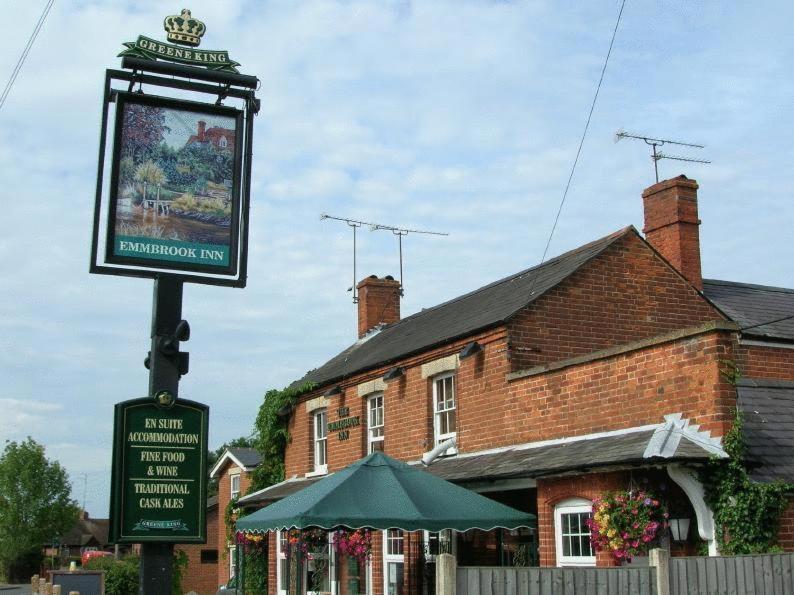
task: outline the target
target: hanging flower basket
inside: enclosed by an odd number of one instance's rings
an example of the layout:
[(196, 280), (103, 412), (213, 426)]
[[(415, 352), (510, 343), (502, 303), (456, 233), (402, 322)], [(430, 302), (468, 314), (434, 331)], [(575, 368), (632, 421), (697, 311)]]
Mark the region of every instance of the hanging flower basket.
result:
[(362, 529), (350, 530), (340, 529), (335, 532), (334, 539), (334, 548), (338, 555), (345, 555), (356, 560), (360, 563), (365, 564), (371, 556), (372, 550), (372, 532), (367, 529)]
[(631, 560), (634, 556), (645, 555), (662, 530), (666, 529), (669, 516), (664, 506), (651, 494), (641, 490), (630, 490), (621, 492), (608, 492), (593, 501), (593, 518), (587, 520), (587, 525), (591, 532), (591, 542), (597, 551), (609, 551), (616, 560)]

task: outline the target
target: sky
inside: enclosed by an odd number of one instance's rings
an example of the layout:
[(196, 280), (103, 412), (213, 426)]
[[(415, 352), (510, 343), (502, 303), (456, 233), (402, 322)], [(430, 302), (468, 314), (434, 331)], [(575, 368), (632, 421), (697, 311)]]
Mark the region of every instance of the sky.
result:
[[(356, 339), (356, 311), (347, 289), (352, 283), (352, 234), (343, 222), (319, 219), (322, 213), (408, 228), (446, 232), (448, 236), (410, 234), (404, 238), (404, 316), (539, 263), (563, 194), (620, 7), (619, 1), (373, 0), (264, 0), (248, 2), (193, 0), (188, 8), (208, 26), (200, 47), (227, 51), (243, 72), (259, 77), (262, 106), (255, 128), (248, 287), (244, 289), (186, 285), (182, 314), (191, 324), (190, 372), (180, 382), (180, 396), (210, 404), (210, 447), (249, 433), (265, 391), (285, 386), (340, 351)], [(0, 443), (32, 437), (68, 470), (75, 499), (97, 518), (108, 513), (113, 404), (146, 395), (152, 280), (88, 274), (104, 69), (121, 66), (117, 54), (140, 34), (163, 40), (162, 19), (183, 7), (158, 0), (110, 1), (57, 1), (0, 113), (0, 170), (4, 231), (0, 238)], [(790, 2), (740, 3), (685, 0), (628, 0), (584, 146), (548, 255), (553, 256), (631, 224), (642, 229), (641, 191), (654, 182), (649, 150), (641, 141), (613, 141), (617, 129), (706, 145), (706, 149), (670, 148), (670, 153), (708, 159), (711, 165), (661, 161), (661, 178), (684, 174), (698, 180), (704, 277), (792, 287), (794, 155), (794, 79), (792, 67), (794, 6)], [(11, 1), (0, 46), (0, 82), (5, 83), (46, 1)], [(358, 233), (357, 276), (399, 274), (397, 239), (391, 233), (363, 228)]]

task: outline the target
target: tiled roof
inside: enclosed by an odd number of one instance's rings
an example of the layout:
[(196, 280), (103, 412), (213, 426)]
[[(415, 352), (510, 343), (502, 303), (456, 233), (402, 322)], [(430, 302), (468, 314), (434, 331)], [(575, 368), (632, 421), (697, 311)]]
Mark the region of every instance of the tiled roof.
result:
[(767, 339), (794, 340), (794, 317), (783, 320), (778, 319), (794, 316), (794, 289), (790, 289), (718, 280), (704, 280), (704, 294), (726, 314), (742, 327), (752, 327), (742, 331), (743, 335)]
[(250, 468), (258, 466), (262, 461), (262, 456), (257, 450), (252, 448), (232, 447), (227, 449), (231, 455), (232, 455), (246, 468)]
[(62, 545), (72, 547), (79, 547), (88, 546), (105, 547), (108, 543), (108, 539), (109, 519), (80, 518), (71, 529), (59, 539)]
[(325, 475), (308, 478), (293, 478), (286, 480), (240, 498), (238, 501), (238, 506), (246, 506), (256, 504), (264, 504), (276, 501), (297, 492), (321, 479), (326, 476)]
[(320, 367), (308, 373), (293, 385), (311, 382), (323, 385), (356, 373), (385, 365), (404, 357), (503, 323), (524, 307), (567, 278), (589, 261), (600, 254), (615, 242), (630, 233), (639, 235), (635, 228), (630, 226), (612, 234), (551, 259), (541, 265), (520, 272), (434, 307), (422, 310), (358, 341)]
[(739, 407), (743, 415), (743, 432), (747, 448), (746, 457), (749, 463), (755, 466), (751, 473), (754, 480), (766, 482), (777, 480), (794, 483), (794, 381), (741, 379), (737, 384)]
[(535, 478), (572, 471), (584, 472), (613, 465), (658, 463), (661, 459), (666, 462), (681, 461), (703, 461), (712, 456), (710, 452), (686, 437), (682, 438), (674, 452), (664, 457), (645, 457), (645, 451), (656, 430), (649, 429), (621, 434), (528, 448), (519, 447), (480, 455), (462, 456), (439, 459), (430, 465), (426, 470), (452, 482), (481, 481), (515, 478)]

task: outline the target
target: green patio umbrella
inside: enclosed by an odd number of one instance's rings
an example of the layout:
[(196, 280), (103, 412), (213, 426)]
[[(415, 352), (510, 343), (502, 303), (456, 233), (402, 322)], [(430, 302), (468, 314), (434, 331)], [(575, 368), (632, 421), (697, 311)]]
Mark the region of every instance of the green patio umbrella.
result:
[(236, 529), (243, 532), (262, 532), (282, 529), (316, 527), (331, 529), (339, 527), (356, 528), (419, 530), (438, 531), (449, 529), (464, 531), (471, 529), (517, 528), (536, 526), (536, 516), (521, 512), (439, 478), (425, 471), (420, 466), (411, 466), (380, 453), (376, 452), (302, 490), (237, 521)]

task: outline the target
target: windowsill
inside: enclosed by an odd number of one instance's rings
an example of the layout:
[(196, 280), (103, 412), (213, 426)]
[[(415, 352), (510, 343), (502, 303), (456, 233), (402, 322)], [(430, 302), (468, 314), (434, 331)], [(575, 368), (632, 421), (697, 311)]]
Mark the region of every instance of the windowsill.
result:
[(308, 478), (313, 477), (321, 476), (323, 475), (327, 475), (328, 471), (327, 470), (327, 465), (310, 472), (307, 472), (304, 477)]
[(557, 565), (559, 567), (596, 567), (596, 562), (595, 558), (588, 558), (572, 559), (564, 559), (559, 561)]

